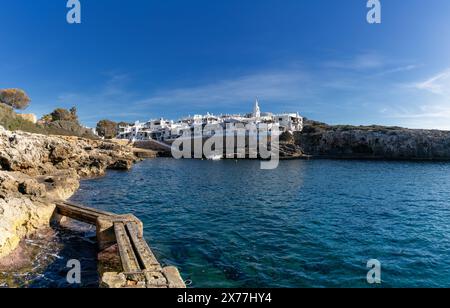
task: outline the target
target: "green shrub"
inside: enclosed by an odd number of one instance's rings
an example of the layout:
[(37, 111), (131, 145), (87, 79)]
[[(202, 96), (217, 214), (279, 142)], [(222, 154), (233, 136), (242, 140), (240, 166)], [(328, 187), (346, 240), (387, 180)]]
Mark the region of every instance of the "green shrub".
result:
[(118, 133), (118, 124), (115, 122), (108, 120), (102, 120), (98, 122), (96, 129), (99, 136), (104, 137), (107, 139), (111, 139), (116, 137)]
[(0, 126), (2, 126), (6, 129), (12, 131), (16, 131), (18, 130), (26, 132), (47, 135), (53, 135), (76, 136), (91, 139), (97, 139), (97, 137), (89, 130), (72, 121), (58, 121), (42, 124), (35, 124), (19, 117), (16, 114), (12, 108), (8, 106), (0, 104)]

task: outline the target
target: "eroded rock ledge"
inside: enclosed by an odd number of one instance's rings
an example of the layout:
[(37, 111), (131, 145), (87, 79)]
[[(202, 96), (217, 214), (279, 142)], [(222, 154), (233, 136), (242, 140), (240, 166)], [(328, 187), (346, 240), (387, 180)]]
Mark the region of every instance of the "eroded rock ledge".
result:
[(371, 159), (394, 160), (450, 160), (450, 131), (407, 129), (399, 127), (367, 126), (350, 126), (346, 125), (332, 126), (322, 123), (309, 120), (305, 120), (304, 131), (295, 134), (295, 144), (300, 147), (301, 151), (307, 155), (317, 158), (352, 159)]
[(79, 188), (79, 178), (102, 176), (107, 169), (129, 169), (137, 159), (131, 147), (109, 142), (83, 139), (78, 137), (50, 136), (8, 131), (0, 126), (0, 258), (6, 257), (18, 246), (21, 239), (31, 235), (41, 227), (48, 226), (55, 209), (54, 200), (68, 199)]

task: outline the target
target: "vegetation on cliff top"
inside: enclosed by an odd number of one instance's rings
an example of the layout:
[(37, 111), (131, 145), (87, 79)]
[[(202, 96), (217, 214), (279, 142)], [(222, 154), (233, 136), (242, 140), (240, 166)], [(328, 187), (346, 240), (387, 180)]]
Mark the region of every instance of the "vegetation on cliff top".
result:
[(393, 126), (389, 126), (373, 125), (365, 126), (343, 125), (331, 125), (324, 123), (308, 119), (305, 118), (304, 123), (304, 128), (302, 133), (309, 133), (329, 131), (352, 131), (356, 130), (363, 131), (374, 131), (385, 132), (403, 130), (409, 130), (401, 127)]
[(41, 121), (48, 123), (59, 121), (68, 121), (72, 122), (79, 123), (78, 118), (77, 111), (76, 107), (72, 107), (70, 110), (59, 108), (55, 109), (52, 113), (45, 115), (41, 118)]
[(46, 122), (40, 121), (35, 124), (18, 116), (11, 107), (0, 104), (0, 126), (2, 126), (6, 129), (12, 131), (22, 131), (32, 133), (48, 135), (76, 136), (91, 139), (95, 139), (97, 138), (89, 129), (82, 127), (79, 123), (71, 121), (58, 121)]
[[(19, 116), (15, 113), (14, 109), (18, 109), (22, 110), (28, 107), (31, 100), (23, 90), (19, 89), (4, 89), (0, 91), (0, 125), (11, 131), (15, 131), (19, 130), (27, 132), (48, 135), (56, 135), (77, 136), (92, 139), (98, 138), (91, 130), (84, 127), (79, 123), (76, 106), (69, 110), (62, 108), (57, 108), (52, 112), (43, 116), (37, 123), (33, 123)], [(98, 122), (96, 129), (99, 135), (107, 139), (111, 139), (117, 137), (119, 125), (126, 124), (122, 122), (118, 123), (106, 119)]]
[(11, 131), (16, 131), (18, 130), (26, 132), (48, 135), (54, 135), (75, 136), (92, 139), (96, 139), (97, 138), (92, 131), (79, 124), (77, 113), (77, 109), (74, 107), (69, 110), (59, 108), (44, 117), (36, 123), (27, 120), (17, 115), (14, 109), (23, 109), (27, 108), (31, 100), (23, 90), (17, 89), (5, 89), (0, 91), (0, 125)]
[(12, 107), (2, 104), (0, 104), (0, 125), (9, 130), (12, 131), (20, 130), (28, 132), (36, 133), (45, 134), (45, 132), (43, 128), (31, 122), (17, 116)]

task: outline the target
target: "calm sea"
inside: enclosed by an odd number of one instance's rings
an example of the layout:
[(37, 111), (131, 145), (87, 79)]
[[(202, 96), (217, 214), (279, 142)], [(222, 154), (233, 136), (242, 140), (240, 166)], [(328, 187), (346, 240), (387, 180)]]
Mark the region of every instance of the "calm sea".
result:
[(376, 258), (381, 262), (383, 286), (389, 287), (450, 286), (450, 163), (381, 162), (320, 160), (316, 161), (285, 161), (274, 171), (260, 170), (258, 161), (212, 161), (157, 159), (145, 161), (137, 165), (129, 172), (110, 172), (106, 177), (83, 182), (81, 189), (73, 200), (98, 208), (119, 213), (133, 213), (144, 221), (146, 238), (162, 263), (179, 266), (184, 278), (190, 281), (194, 287), (366, 287), (367, 260)]
[(282, 161), (278, 169), (271, 171), (260, 170), (258, 161), (213, 161), (154, 159), (139, 163), (129, 172), (109, 172), (106, 177), (82, 182), (81, 188), (72, 200), (94, 207), (118, 213), (133, 213), (145, 223), (145, 236), (161, 263), (178, 266), (183, 277), (193, 287), (369, 287), (366, 280), (368, 259), (378, 259), (381, 263), (382, 287), (450, 287), (450, 163), (386, 162), (318, 160), (304, 161)]

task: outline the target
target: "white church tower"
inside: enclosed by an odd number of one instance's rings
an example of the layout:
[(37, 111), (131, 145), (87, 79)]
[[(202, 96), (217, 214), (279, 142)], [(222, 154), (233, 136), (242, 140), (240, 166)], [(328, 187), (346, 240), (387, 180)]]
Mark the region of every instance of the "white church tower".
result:
[(253, 112), (253, 117), (258, 118), (262, 117), (261, 116), (261, 113), (258, 100), (257, 98), (256, 100)]

